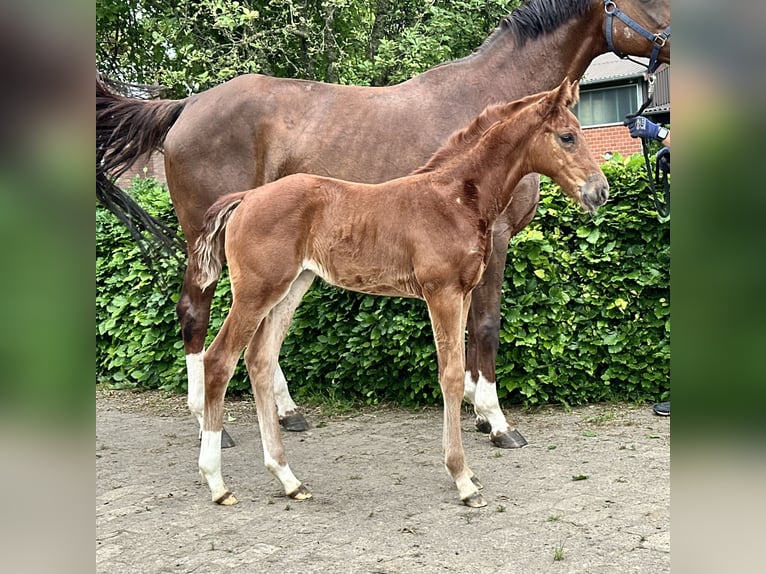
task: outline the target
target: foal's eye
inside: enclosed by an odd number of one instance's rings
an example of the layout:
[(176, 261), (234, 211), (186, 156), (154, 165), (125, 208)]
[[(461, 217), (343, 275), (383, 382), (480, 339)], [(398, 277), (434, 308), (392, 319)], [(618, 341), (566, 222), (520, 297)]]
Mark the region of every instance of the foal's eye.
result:
[(567, 144), (572, 144), (575, 142), (575, 138), (573, 134), (569, 133), (564, 134), (560, 135), (560, 139), (562, 143)]

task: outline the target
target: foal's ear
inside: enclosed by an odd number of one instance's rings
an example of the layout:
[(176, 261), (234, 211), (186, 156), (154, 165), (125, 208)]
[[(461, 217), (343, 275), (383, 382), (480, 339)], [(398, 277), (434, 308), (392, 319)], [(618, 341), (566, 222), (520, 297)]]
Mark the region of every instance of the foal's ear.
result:
[(562, 107), (571, 108), (579, 100), (579, 81), (570, 81), (565, 77), (561, 84), (556, 88), (547, 93), (540, 101), (542, 114), (544, 118), (550, 114), (555, 113), (556, 109)]
[(579, 100), (579, 80), (571, 81), (570, 88), (570, 100), (566, 107), (572, 108)]
[(556, 110), (566, 103), (570, 97), (571, 87), (567, 78), (556, 88), (544, 93), (542, 98), (539, 100), (540, 112), (541, 116), (545, 119), (556, 112)]
[(555, 91), (558, 92), (556, 104), (565, 106), (565, 107), (570, 108), (575, 104), (576, 104), (579, 98), (579, 81), (575, 80), (570, 82), (568, 78), (565, 77), (563, 81)]

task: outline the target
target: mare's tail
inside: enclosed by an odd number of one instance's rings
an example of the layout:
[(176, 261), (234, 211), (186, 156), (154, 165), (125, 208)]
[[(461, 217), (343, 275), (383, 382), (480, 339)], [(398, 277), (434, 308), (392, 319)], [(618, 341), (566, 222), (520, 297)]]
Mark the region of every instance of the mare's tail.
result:
[(203, 290), (212, 284), (216, 282), (221, 273), (224, 259), (224, 250), (225, 228), (232, 214), (247, 192), (239, 192), (226, 195), (218, 199), (207, 211), (204, 218), (202, 232), (198, 238), (190, 257), (189, 265), (192, 270), (195, 283)]
[(141, 244), (142, 232), (148, 231), (161, 247), (174, 255), (183, 247), (176, 230), (151, 216), (114, 182), (139, 159), (154, 150), (161, 150), (165, 137), (185, 106), (185, 100), (142, 100), (123, 96), (111, 91), (101, 79), (96, 78), (96, 199), (120, 220), (130, 232), (133, 238)]

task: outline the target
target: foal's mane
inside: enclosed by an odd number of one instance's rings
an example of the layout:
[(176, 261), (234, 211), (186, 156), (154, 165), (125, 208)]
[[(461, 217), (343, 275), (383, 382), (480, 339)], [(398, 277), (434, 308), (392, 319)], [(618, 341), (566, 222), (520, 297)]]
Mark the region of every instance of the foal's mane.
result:
[(466, 151), (476, 144), (484, 133), (493, 125), (498, 122), (507, 120), (519, 113), (528, 106), (541, 100), (544, 94), (535, 94), (507, 103), (490, 105), (466, 127), (453, 133), (449, 138), (431, 157), (426, 164), (415, 170), (412, 174), (430, 173), (444, 165), (453, 158)]

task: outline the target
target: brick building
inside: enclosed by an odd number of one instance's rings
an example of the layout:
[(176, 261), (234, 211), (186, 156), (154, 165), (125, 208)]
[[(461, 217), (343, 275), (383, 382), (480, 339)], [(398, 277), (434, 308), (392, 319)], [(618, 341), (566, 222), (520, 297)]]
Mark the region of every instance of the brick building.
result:
[[(645, 74), (646, 66), (627, 60), (622, 60), (614, 54), (608, 53), (597, 57), (586, 71), (580, 84), (580, 100), (575, 110), (591, 149), (597, 157), (606, 158), (617, 151), (625, 157), (642, 151), (640, 139), (631, 138), (628, 129), (622, 124), (626, 115), (635, 113), (648, 96), (649, 85)], [(669, 125), (670, 113), (669, 82), (669, 68), (663, 65), (656, 75), (653, 103), (642, 113), (656, 122)]]
[(164, 156), (160, 153), (155, 152), (140, 159), (119, 178), (118, 185), (123, 188), (130, 187), (135, 176), (148, 177), (153, 177), (162, 183), (166, 182), (164, 163)]

